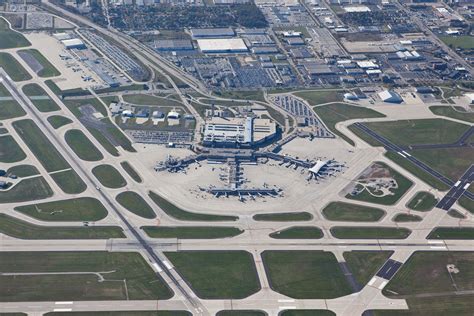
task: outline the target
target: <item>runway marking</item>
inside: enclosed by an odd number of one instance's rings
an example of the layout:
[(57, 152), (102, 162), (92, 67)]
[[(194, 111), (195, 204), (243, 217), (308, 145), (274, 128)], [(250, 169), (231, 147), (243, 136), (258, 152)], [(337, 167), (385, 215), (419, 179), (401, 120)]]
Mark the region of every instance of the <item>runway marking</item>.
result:
[(375, 283), (377, 279), (374, 277), (368, 282), (369, 287), (370, 286), (371, 286)]
[(455, 187), (459, 186), (459, 185), (461, 182), (459, 179), (454, 185)]
[(411, 155), (405, 151), (402, 151), (406, 156), (411, 157)]
[(296, 309), (296, 306), (280, 306), (279, 309), (282, 310), (292, 309)]
[(444, 242), (442, 241), (428, 241), (429, 244), (441, 244)]
[(289, 302), (291, 303), (296, 301), (293, 299), (281, 299), (277, 301), (280, 303)]
[(53, 312), (71, 312), (72, 310), (72, 308), (56, 308), (58, 309), (54, 309)]
[(469, 188), (470, 184), (471, 183), (467, 183), (463, 188), (465, 190), (467, 190)]
[(157, 263), (152, 263), (152, 265), (157, 271), (159, 273), (163, 272), (163, 271)]
[(168, 261), (164, 260), (163, 263), (168, 270), (174, 269), (173, 268), (173, 267)]
[(430, 246), (431, 249), (447, 249), (446, 246)]
[(397, 152), (399, 155), (405, 158), (407, 157), (401, 152)]
[(56, 305), (69, 305), (74, 303), (71, 301), (65, 301), (63, 302), (55, 302)]
[(386, 285), (388, 282), (389, 281), (383, 281), (379, 286), (378, 288), (381, 289), (383, 289)]

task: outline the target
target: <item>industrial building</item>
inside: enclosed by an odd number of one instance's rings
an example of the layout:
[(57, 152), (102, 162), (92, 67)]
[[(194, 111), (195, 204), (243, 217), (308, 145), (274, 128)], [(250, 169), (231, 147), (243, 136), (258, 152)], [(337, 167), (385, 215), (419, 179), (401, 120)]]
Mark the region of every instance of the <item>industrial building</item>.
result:
[(61, 42), (66, 48), (67, 49), (85, 49), (86, 47), (85, 43), (81, 40), (77, 38), (72, 38), (74, 39), (70, 39), (62, 40)]
[(198, 45), (202, 53), (236, 53), (247, 52), (248, 48), (243, 40), (239, 38), (232, 38), (230, 39), (201, 39), (197, 40)]
[(276, 123), (269, 119), (265, 119), (249, 117), (243, 118), (229, 118), (213, 117), (205, 124), (204, 133), (203, 144), (207, 146), (222, 147), (249, 146), (260, 144), (272, 138), (276, 135)]

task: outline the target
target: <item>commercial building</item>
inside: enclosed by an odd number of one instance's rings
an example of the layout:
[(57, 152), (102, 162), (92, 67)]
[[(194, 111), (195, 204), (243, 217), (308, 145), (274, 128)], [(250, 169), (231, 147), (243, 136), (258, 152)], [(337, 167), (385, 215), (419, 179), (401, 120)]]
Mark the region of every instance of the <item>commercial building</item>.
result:
[(203, 53), (236, 53), (247, 52), (248, 48), (243, 40), (239, 38), (232, 38), (230, 39), (203, 39), (197, 40), (198, 45), (200, 49)]
[(207, 146), (222, 147), (227, 147), (246, 146), (248, 147), (262, 143), (272, 138), (276, 135), (276, 125), (272, 120), (259, 118), (248, 117), (244, 118), (229, 118), (213, 117), (205, 124), (204, 133), (203, 144)]

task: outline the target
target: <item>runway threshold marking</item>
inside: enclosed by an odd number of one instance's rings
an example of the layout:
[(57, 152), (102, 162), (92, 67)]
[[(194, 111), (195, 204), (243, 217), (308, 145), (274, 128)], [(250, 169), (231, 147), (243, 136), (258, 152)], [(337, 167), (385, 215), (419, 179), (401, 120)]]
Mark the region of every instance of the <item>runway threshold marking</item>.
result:
[(382, 289), (387, 285), (388, 281), (383, 281), (379, 286), (379, 287), (377, 288)]
[(279, 309), (281, 310), (296, 309), (296, 306), (280, 306)]
[(376, 281), (377, 280), (376, 277), (374, 277), (368, 282), (368, 286), (372, 286)]

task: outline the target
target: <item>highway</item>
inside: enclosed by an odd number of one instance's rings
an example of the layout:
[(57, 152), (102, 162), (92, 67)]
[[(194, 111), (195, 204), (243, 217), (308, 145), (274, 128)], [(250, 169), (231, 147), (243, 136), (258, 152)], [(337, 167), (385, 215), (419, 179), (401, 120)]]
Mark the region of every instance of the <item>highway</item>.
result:
[[(98, 188), (98, 193), (103, 199), (108, 207), (115, 213), (125, 226), (127, 230), (138, 243), (143, 250), (145, 250), (151, 260), (161, 268), (181, 293), (185, 299), (199, 315), (208, 315), (208, 313), (204, 313), (205, 309), (192, 293), (188, 293), (175, 276), (169, 270), (155, 251), (121, 212), (115, 204), (115, 201), (104, 191), (100, 190), (100, 186), (83, 166), (77, 162), (77, 158), (71, 154), (70, 150), (65, 145), (55, 132), (52, 126), (45, 123), (37, 113), (37, 109), (31, 102), (16, 86), (11, 79), (1, 67), (0, 69), (0, 80), (9, 92), (41, 129), (53, 144), (65, 157), (72, 167), (89, 186), (94, 188)], [(157, 276), (161, 278), (158, 272)]]
[(468, 189), (470, 185), (474, 180), (474, 165), (471, 166), (465, 173), (451, 188), (448, 192), (439, 202), (439, 203), (435, 206), (442, 209), (448, 211), (452, 206)]

